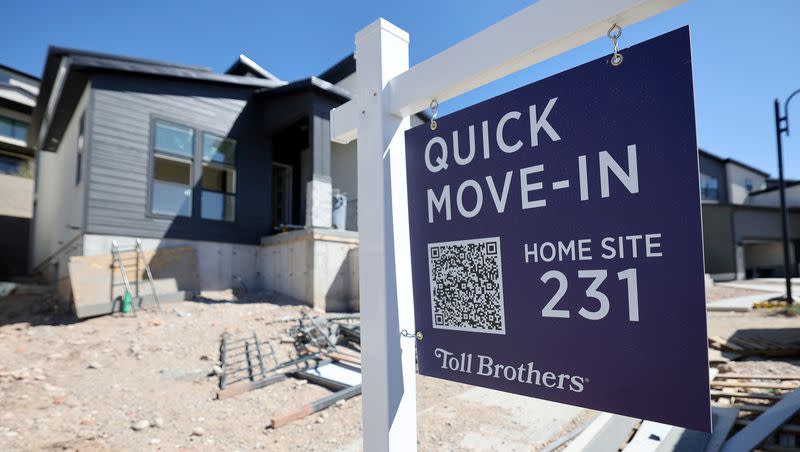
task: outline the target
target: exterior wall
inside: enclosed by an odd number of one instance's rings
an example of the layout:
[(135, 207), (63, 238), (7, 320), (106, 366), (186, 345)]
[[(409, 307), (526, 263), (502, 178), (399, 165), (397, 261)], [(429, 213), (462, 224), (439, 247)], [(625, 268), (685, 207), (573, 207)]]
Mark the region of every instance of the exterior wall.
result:
[[(263, 135), (248, 103), (252, 90), (248, 88), (109, 75), (93, 77), (94, 95), (94, 111), (92, 117), (88, 178), (90, 185), (88, 193), (87, 233), (152, 238), (187, 239), (205, 241), (258, 244), (261, 237), (270, 231), (269, 185), (271, 177), (271, 158), (264, 148)], [(164, 217), (151, 215), (149, 210), (150, 173), (152, 164), (151, 135), (152, 122), (158, 118), (195, 128), (195, 140), (200, 140), (203, 130), (236, 139), (236, 220), (232, 222), (200, 219), (200, 174), (193, 174), (193, 202), (192, 217)]]
[(0, 174), (0, 192), (3, 200), (0, 204), (0, 216), (7, 216), (25, 218), (30, 219), (33, 215), (33, 199), (34, 181), (29, 178), (4, 174)]
[(266, 289), (274, 292), (279, 301), (283, 299), (292, 302), (310, 303), (315, 309), (327, 311), (348, 311), (357, 310), (359, 306), (357, 235), (351, 232), (323, 229), (310, 229), (284, 233), (264, 238), (259, 262), (262, 278), (262, 286)]
[[(704, 251), (706, 271), (716, 280), (745, 279), (748, 270), (752, 269), (752, 259), (761, 262), (778, 260), (782, 264), (782, 248), (765, 247), (754, 250), (753, 245), (761, 243), (780, 243), (782, 237), (780, 209), (734, 205), (702, 204)], [(800, 240), (800, 210), (794, 209), (790, 212), (790, 227), (789, 236), (796, 249)], [(775, 254), (768, 258), (763, 256), (768, 250)], [(796, 263), (798, 253), (794, 253), (794, 258)]]
[[(81, 183), (76, 185), (78, 137), (81, 116), (89, 107), (91, 89), (87, 86), (80, 99), (56, 152), (36, 151), (36, 176), (33, 230), (32, 237), (33, 243), (32, 260), (31, 265), (36, 269), (54, 256), (63, 254), (63, 249), (80, 235), (84, 228), (84, 197), (86, 181), (85, 174)], [(65, 277), (66, 265), (59, 267), (59, 278)]]
[[(780, 207), (780, 194), (779, 190), (773, 190), (768, 192), (760, 193), (749, 196), (748, 200), (748, 204), (759, 206)], [(787, 207), (800, 207), (800, 185), (795, 185), (786, 188), (786, 201)]]
[[(784, 275), (783, 246), (781, 241), (773, 241), (769, 242), (749, 243), (744, 245), (745, 265), (746, 273), (748, 277), (779, 277)], [(793, 247), (790, 247), (789, 254), (791, 263), (798, 261), (795, 256)]]
[(735, 279), (736, 269), (736, 262), (732, 226), (732, 207), (724, 205), (710, 204), (702, 204), (702, 211), (703, 241), (704, 249), (705, 273), (710, 274), (716, 280)]
[[(352, 231), (358, 231), (357, 220), (358, 198), (357, 163), (357, 139), (346, 144), (331, 143), (331, 176), (333, 189), (338, 189), (347, 196), (348, 200), (347, 211), (347, 230)], [(412, 128), (424, 122), (416, 116), (411, 116), (411, 122)], [(336, 86), (342, 86), (342, 83), (348, 83), (352, 78), (354, 81), (355, 75), (350, 75)]]
[[(747, 169), (735, 164), (729, 162), (725, 164), (726, 175), (727, 183), (728, 201), (733, 204), (744, 204), (747, 200), (750, 191), (755, 191), (760, 190), (766, 187), (766, 177), (759, 173)], [(752, 183), (752, 190), (748, 190), (746, 186), (748, 178)]]
[(699, 167), (700, 173), (716, 178), (718, 182), (719, 192), (719, 203), (728, 203), (727, 184), (725, 166), (722, 162), (708, 157), (701, 153), (699, 156)]
[(28, 270), (29, 240), (29, 231), (33, 209), (33, 189), (34, 183), (32, 179), (23, 177), (0, 174), (0, 198), (4, 199), (0, 205), (0, 274), (2, 278), (27, 274)]
[[(145, 251), (182, 246), (193, 246), (197, 252), (199, 280), (199, 290), (222, 290), (230, 288), (245, 289), (249, 291), (257, 291), (262, 289), (260, 272), (258, 267), (260, 247), (256, 245), (250, 245), (175, 239), (141, 239), (142, 246)], [(91, 255), (110, 254), (112, 241), (117, 240), (121, 248), (134, 247), (136, 237), (87, 234), (84, 238), (82, 250), (83, 255)], [(157, 278), (164, 276), (153, 275)]]

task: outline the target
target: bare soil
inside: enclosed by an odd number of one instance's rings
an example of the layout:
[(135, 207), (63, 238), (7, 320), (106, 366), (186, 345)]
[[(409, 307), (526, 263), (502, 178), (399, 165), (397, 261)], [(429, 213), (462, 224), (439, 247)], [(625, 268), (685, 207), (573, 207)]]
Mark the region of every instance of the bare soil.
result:
[[(47, 297), (39, 295), (14, 295), (0, 299), (0, 450), (326, 450), (361, 451), (361, 396), (275, 430), (266, 428), (271, 417), (331, 393), (326, 388), (291, 380), (224, 400), (215, 400), (218, 383), (213, 367), (218, 364), (220, 336), (225, 332), (240, 335), (256, 331), (261, 340), (272, 339), (281, 360), (290, 356), (293, 346), (278, 343), (286, 324), (268, 322), (298, 316), (305, 307), (269, 304), (259, 297), (236, 300), (226, 296), (165, 306), (163, 312), (139, 312), (138, 316), (106, 316), (76, 322), (69, 314), (54, 314)], [(418, 439), (420, 450), (537, 450), (590, 418), (592, 412), (420, 376), (417, 377)], [(747, 313), (709, 313), (709, 334), (725, 337), (745, 328), (800, 328), (800, 317), (787, 317), (776, 311), (760, 310)], [(730, 364), (730, 370), (781, 373), (800, 372), (799, 361), (750, 359)], [(136, 423), (151, 425), (135, 430)]]
[(714, 285), (706, 288), (706, 302), (715, 302), (724, 299), (752, 295), (760, 295), (765, 293), (764, 291), (744, 289), (740, 288), (727, 287)]

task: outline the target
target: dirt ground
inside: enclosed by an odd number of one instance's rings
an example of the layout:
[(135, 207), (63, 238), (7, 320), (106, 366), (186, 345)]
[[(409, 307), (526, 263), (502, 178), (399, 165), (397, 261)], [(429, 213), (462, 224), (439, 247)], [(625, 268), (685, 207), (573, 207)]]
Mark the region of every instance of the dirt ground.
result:
[[(261, 340), (280, 338), (286, 325), (267, 322), (296, 316), (305, 308), (258, 302), (184, 302), (166, 305), (161, 313), (140, 311), (138, 317), (106, 316), (78, 322), (68, 315), (53, 314), (51, 306), (38, 295), (14, 295), (0, 299), (0, 450), (325, 450), (360, 451), (361, 400), (360, 396), (277, 430), (266, 429), (271, 416), (331, 393), (316, 385), (290, 380), (221, 401), (215, 399), (218, 381), (212, 370), (218, 363), (221, 333), (246, 334), (256, 330)], [(592, 412), (449, 382), (417, 376), (418, 436), (420, 450), (536, 450), (588, 419)], [(711, 335), (726, 336), (741, 328), (800, 327), (800, 318), (774, 315), (764, 310), (750, 313), (709, 313), (709, 327)], [(759, 366), (758, 371), (800, 372), (799, 362), (759, 362), (755, 364), (736, 363), (732, 366)], [(280, 358), (288, 357), (293, 347), (274, 341)]]
[(764, 291), (745, 289), (741, 288), (718, 286), (720, 285), (715, 285), (706, 288), (706, 302), (713, 302), (728, 298), (732, 298), (751, 295), (760, 295), (765, 293)]
[[(279, 339), (287, 324), (267, 324), (271, 321), (297, 317), (304, 308), (259, 302), (184, 302), (166, 305), (161, 313), (146, 311), (134, 316), (107, 316), (78, 321), (66, 315), (52, 315), (50, 306), (37, 296), (11, 296), (0, 299), (0, 450), (330, 450), (361, 451), (361, 397), (357, 397), (329, 409), (275, 430), (267, 429), (271, 416), (330, 394), (325, 388), (292, 379), (222, 401), (215, 399), (219, 379), (212, 370), (218, 364), (221, 333), (246, 334), (256, 330), (260, 340)], [(420, 450), (464, 450), (466, 437), (473, 434), (477, 450), (534, 450), (562, 432), (573, 418), (583, 415), (585, 410), (417, 376), (418, 434)], [(274, 340), (279, 359), (288, 358), (294, 346)], [(138, 431), (135, 424), (151, 424)]]

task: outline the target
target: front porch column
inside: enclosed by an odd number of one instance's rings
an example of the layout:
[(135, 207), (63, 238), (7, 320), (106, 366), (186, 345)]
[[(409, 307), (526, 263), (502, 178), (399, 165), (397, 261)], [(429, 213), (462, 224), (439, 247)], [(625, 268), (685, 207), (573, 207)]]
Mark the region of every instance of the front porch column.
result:
[(735, 262), (736, 280), (741, 280), (746, 279), (745, 249), (744, 245), (741, 243), (737, 243), (735, 247)]
[(331, 169), (331, 147), (329, 127), (329, 112), (314, 112), (310, 115), (309, 128), (309, 141), (311, 149), (311, 163), (312, 175), (306, 186), (306, 226), (318, 228), (332, 228), (332, 192)]

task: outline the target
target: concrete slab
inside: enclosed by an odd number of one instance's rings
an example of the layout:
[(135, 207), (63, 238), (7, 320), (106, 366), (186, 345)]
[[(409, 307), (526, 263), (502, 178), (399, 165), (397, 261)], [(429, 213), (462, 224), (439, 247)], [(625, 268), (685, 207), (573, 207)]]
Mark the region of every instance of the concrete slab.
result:
[(766, 292), (763, 294), (759, 294), (725, 299), (712, 302), (707, 304), (707, 311), (725, 311), (746, 312), (753, 309), (753, 304), (759, 302), (767, 300), (773, 297), (775, 293)]

